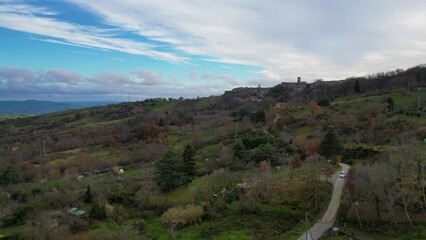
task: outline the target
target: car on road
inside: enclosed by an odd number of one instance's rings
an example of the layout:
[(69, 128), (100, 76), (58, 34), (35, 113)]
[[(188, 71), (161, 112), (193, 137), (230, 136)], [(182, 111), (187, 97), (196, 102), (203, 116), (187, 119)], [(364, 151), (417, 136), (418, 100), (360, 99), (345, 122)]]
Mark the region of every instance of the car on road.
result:
[(341, 171), (339, 174), (339, 178), (345, 178), (346, 176), (346, 172), (345, 171)]

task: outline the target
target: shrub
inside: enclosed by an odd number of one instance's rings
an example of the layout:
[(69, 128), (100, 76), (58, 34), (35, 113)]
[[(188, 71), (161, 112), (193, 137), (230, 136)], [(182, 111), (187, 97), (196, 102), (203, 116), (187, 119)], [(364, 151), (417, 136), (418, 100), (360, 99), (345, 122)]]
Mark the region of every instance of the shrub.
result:
[(90, 210), (89, 215), (90, 217), (94, 219), (101, 220), (106, 218), (106, 209), (105, 204), (97, 203), (95, 203)]
[(138, 230), (141, 233), (143, 233), (145, 230), (147, 226), (144, 220), (140, 220), (136, 222), (132, 225), (134, 229)]
[(28, 199), (28, 193), (24, 191), (20, 190), (17, 190), (13, 192), (10, 196), (11, 199), (15, 201), (17, 201), (21, 203), (23, 203), (27, 201)]
[(22, 207), (21, 207), (15, 212), (11, 215), (7, 216), (3, 221), (3, 225), (6, 226), (10, 226), (14, 225), (23, 224), (28, 217), (34, 214), (35, 210), (34, 211), (34, 207), (30, 206), (24, 206)]
[(81, 219), (74, 219), (70, 224), (69, 228), (71, 233), (75, 234), (75, 233), (88, 231), (89, 229), (89, 224), (85, 221)]
[(323, 100), (319, 101), (318, 105), (323, 106), (330, 106), (330, 101), (327, 99), (321, 99)]
[(192, 205), (188, 205), (184, 207), (181, 206), (168, 209), (162, 216), (161, 218), (163, 223), (166, 225), (172, 236), (173, 239), (174, 237), (175, 229), (183, 226), (192, 224), (201, 220), (202, 215), (203, 216), (204, 212), (203, 208), (200, 206)]

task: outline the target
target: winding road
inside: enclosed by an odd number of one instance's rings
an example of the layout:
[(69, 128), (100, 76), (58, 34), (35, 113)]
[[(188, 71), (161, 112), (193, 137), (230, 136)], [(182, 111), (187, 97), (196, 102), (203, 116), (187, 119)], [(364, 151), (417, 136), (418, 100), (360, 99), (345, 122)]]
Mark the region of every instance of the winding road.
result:
[[(328, 229), (333, 226), (337, 213), (340, 203), (342, 192), (344, 186), (345, 178), (339, 178), (337, 173), (335, 173), (332, 178), (332, 180), (334, 183), (332, 197), (327, 210), (324, 215), (314, 226), (310, 228), (310, 231), (312, 238), (310, 236), (306, 236), (306, 231), (298, 240), (306, 240), (311, 239), (316, 240)], [(350, 166), (346, 164), (340, 163), (342, 170), (348, 172)]]

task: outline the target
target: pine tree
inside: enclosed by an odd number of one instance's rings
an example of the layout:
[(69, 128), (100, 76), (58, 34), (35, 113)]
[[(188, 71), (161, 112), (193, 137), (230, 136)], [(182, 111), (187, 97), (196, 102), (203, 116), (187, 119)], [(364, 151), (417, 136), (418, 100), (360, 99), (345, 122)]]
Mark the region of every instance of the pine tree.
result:
[(157, 183), (160, 187), (162, 191), (167, 192), (172, 190), (183, 184), (182, 177), (182, 167), (181, 160), (177, 156), (175, 152), (169, 150), (163, 155), (162, 159), (157, 162), (155, 166), (156, 180)]
[(360, 88), (360, 84), (358, 80), (355, 81), (354, 89), (356, 93), (360, 93), (361, 89)]
[(324, 157), (329, 158), (333, 156), (337, 156), (341, 154), (343, 152), (344, 148), (344, 147), (338, 136), (334, 127), (333, 126), (329, 126), (326, 128), (326, 132), (321, 143), (320, 148), (321, 153)]
[(196, 164), (194, 158), (194, 150), (192, 146), (193, 145), (187, 144), (185, 147), (183, 154), (183, 172), (185, 179), (186, 182), (188, 183), (192, 181), (196, 176)]

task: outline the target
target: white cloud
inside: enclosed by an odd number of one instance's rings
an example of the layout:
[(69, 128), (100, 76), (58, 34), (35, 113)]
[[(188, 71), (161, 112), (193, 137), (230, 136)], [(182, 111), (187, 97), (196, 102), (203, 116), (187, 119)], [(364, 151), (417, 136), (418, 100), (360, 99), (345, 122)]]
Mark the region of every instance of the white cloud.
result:
[(210, 57), (212, 61), (245, 64), (263, 67), (265, 69), (257, 75), (268, 79), (271, 83), (294, 79), (298, 76), (311, 79), (318, 78), (330, 79), (387, 70), (400, 67), (404, 68), (424, 62), (426, 55), (426, 47), (424, 30), (426, 2), (418, 0), (411, 1), (385, 0), (371, 1), (367, 0), (355, 1), (318, 1), (314, 0), (302, 1), (260, 1), (250, 0), (186, 1), (182, 0), (166, 1), (148, 0), (144, 1), (122, 0), (119, 4), (114, 0), (67, 0), (103, 17), (106, 23), (137, 33), (151, 39), (171, 44), (179, 51), (189, 54), (202, 54)]
[(78, 46), (95, 48), (118, 51), (132, 54), (143, 55), (162, 60), (173, 62), (185, 62), (186, 58), (170, 53), (156, 50), (154, 45), (149, 44), (127, 39), (114, 37), (114, 32), (110, 29), (103, 29), (90, 26), (85, 26), (62, 21), (52, 18), (56, 13), (40, 7), (36, 7), (29, 5), (8, 3), (0, 5), (0, 27), (49, 37), (49, 39), (43, 39), (43, 41)]
[(147, 70), (138, 70), (133, 72), (138, 78), (142, 80), (141, 84), (144, 85), (153, 86), (158, 85), (162, 85), (166, 84), (166, 82), (163, 77), (163, 76), (153, 71)]

